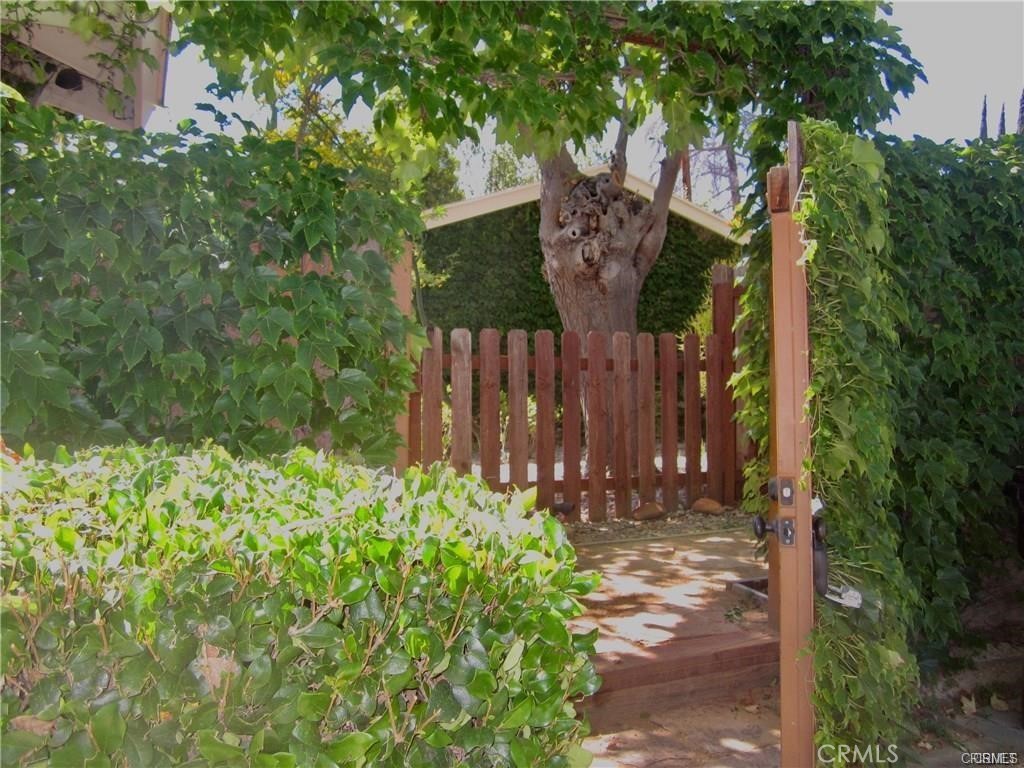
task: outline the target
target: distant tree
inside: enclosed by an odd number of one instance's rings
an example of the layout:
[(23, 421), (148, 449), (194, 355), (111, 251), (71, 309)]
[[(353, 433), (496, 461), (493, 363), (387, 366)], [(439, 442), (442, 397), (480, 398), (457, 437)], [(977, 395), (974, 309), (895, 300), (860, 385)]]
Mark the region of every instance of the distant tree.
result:
[(997, 136), (1000, 137), (1004, 136), (1006, 133), (1005, 110), (1005, 103), (1002, 104), (998, 128)]
[(983, 139), (988, 139), (987, 110), (987, 95), (983, 97), (983, 104), (981, 116), (981, 121), (979, 133), (979, 138)]
[(1024, 89), (1022, 89), (1019, 105), (1018, 113), (1017, 126), (1016, 133), (1024, 136)]
[(505, 142), (497, 146), (491, 154), (489, 162), (484, 192), (488, 194), (535, 181), (538, 177), (538, 171), (534, 162), (532, 170), (524, 166), (523, 159), (519, 157), (510, 145)]

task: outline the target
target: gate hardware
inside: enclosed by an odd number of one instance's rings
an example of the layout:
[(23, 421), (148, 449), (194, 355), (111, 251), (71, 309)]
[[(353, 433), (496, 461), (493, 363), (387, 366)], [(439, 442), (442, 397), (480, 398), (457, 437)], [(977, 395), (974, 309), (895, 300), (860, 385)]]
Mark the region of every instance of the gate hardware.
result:
[(827, 593), (823, 596), (827, 599), (842, 606), (856, 609), (860, 608), (863, 602), (863, 597), (859, 591), (851, 587), (845, 585), (840, 587), (829, 586)]
[(767, 486), (767, 492), (770, 500), (786, 507), (793, 506), (795, 502), (795, 479), (788, 477), (779, 478), (773, 477), (769, 479)]
[(821, 597), (827, 597), (829, 592), (828, 581), (828, 555), (825, 541), (827, 534), (827, 527), (822, 514), (824, 510), (824, 504), (816, 497), (811, 502), (812, 516), (812, 569), (814, 589)]
[(778, 535), (780, 544), (787, 546), (791, 546), (795, 544), (795, 518), (778, 518), (772, 522), (766, 522), (762, 516), (756, 515), (753, 521), (753, 531), (755, 535), (759, 540), (763, 539), (769, 532)]

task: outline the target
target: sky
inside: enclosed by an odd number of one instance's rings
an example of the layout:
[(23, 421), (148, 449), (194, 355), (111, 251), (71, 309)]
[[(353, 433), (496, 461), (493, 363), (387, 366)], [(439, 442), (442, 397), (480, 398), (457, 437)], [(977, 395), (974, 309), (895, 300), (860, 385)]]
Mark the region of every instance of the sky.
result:
[[(902, 29), (902, 38), (923, 66), (928, 83), (918, 83), (915, 93), (899, 102), (900, 115), (880, 129), (907, 138), (918, 134), (940, 142), (950, 139), (961, 141), (978, 136), (983, 96), (988, 97), (988, 122), (990, 135), (995, 135), (1001, 106), (1005, 103), (1007, 128), (1011, 133), (1016, 127), (1019, 103), (1024, 85), (1024, 0), (937, 2), (933, 0), (897, 0), (888, 22)], [(195, 111), (194, 103), (214, 101), (203, 89), (214, 78), (211, 70), (200, 61), (194, 45), (170, 60), (165, 101), (168, 107), (156, 111), (147, 124), (148, 130), (173, 130), (180, 119), (191, 117), (198, 120), (201, 128), (213, 131), (216, 127), (209, 114)], [(657, 150), (641, 131), (632, 139), (628, 156), (631, 171), (649, 179), (656, 170)], [(482, 194), (485, 163), (480, 155), (462, 154), (463, 170), (460, 181), (468, 195)], [(229, 114), (233, 109), (262, 125), (266, 117), (251, 99), (241, 99), (234, 105), (219, 107)], [(355, 122), (367, 124), (368, 113), (364, 112)]]

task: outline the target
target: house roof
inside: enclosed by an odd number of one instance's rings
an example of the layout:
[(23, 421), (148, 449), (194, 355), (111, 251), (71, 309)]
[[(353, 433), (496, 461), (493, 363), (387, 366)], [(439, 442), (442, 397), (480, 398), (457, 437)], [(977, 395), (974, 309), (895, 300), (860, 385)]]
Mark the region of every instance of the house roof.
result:
[[(539, 200), (541, 188), (541, 182), (534, 182), (467, 200), (452, 203), (424, 212), (425, 227), (430, 230)], [(749, 234), (738, 238), (733, 234), (731, 222), (686, 199), (673, 195), (670, 202), (670, 212), (720, 236), (742, 244), (749, 240)], [(628, 172), (622, 186), (649, 200), (652, 198), (655, 189), (653, 184)], [(607, 166), (598, 166), (583, 170), (584, 175), (592, 176), (609, 170)]]

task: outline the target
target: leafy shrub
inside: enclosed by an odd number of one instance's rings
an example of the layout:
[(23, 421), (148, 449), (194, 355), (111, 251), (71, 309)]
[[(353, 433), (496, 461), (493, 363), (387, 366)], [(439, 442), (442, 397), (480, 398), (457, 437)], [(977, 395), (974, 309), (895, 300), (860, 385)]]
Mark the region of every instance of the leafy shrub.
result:
[(416, 216), (366, 168), (343, 169), (296, 157), (294, 144), (248, 137), (239, 142), (223, 136), (203, 136), (185, 123), (181, 135), (128, 134), (97, 124), (63, 119), (49, 109), (11, 108), (3, 103), (2, 319), (0, 412), (5, 440), (16, 447), (26, 440), (48, 456), (56, 444), (80, 446), (164, 437), (177, 443), (211, 438), (229, 447), (279, 452), (295, 444), (329, 446), (386, 463), (398, 441), (392, 423), (411, 384), (412, 367), (404, 353), (407, 335), (415, 330), (393, 304), (388, 255), (401, 249), (404, 230), (416, 228)]
[(890, 226), (898, 268), (893, 273), (894, 282), (905, 297), (905, 316), (901, 318), (899, 391), (896, 442), (896, 503), (903, 530), (902, 559), (923, 603), (913, 625), (924, 661), (932, 663), (947, 654), (950, 637), (960, 632), (959, 610), (969, 595), (971, 569), (986, 569), (1014, 537), (1004, 533), (1016, 525), (1001, 489), (1015, 466), (1024, 463), (1024, 332), (1024, 136), (1018, 135), (961, 147), (918, 138), (909, 143), (891, 137), (878, 141), (889, 177), (889, 200), (894, 209)]
[[(536, 204), (525, 204), (428, 231), (423, 236), (422, 252), (426, 270), (420, 277), (423, 283), (422, 298), (427, 322), (447, 330), (461, 326), (475, 332), (485, 328), (561, 331), (561, 322), (550, 290), (541, 273), (543, 259), (538, 238), (539, 214)], [(737, 246), (671, 214), (662, 253), (643, 285), (638, 308), (638, 328), (648, 333), (680, 332), (701, 309), (710, 291), (711, 266), (715, 263), (732, 263), (737, 255)]]
[(588, 658), (595, 637), (571, 634), (565, 623), (581, 611), (575, 598), (593, 589), (594, 578), (574, 574), (575, 555), (559, 523), (543, 513), (526, 518), (521, 498), (506, 503), (475, 480), (436, 469), (395, 478), (348, 467), (303, 448), (268, 462), (234, 460), (219, 447), (183, 452), (158, 444), (148, 448), (95, 449), (58, 463), (28, 461), (6, 472), (3, 497), (3, 765), (49, 759), (50, 765), (439, 766), (580, 766), (590, 757), (576, 745), (583, 730), (572, 701), (595, 691), (599, 681)]

